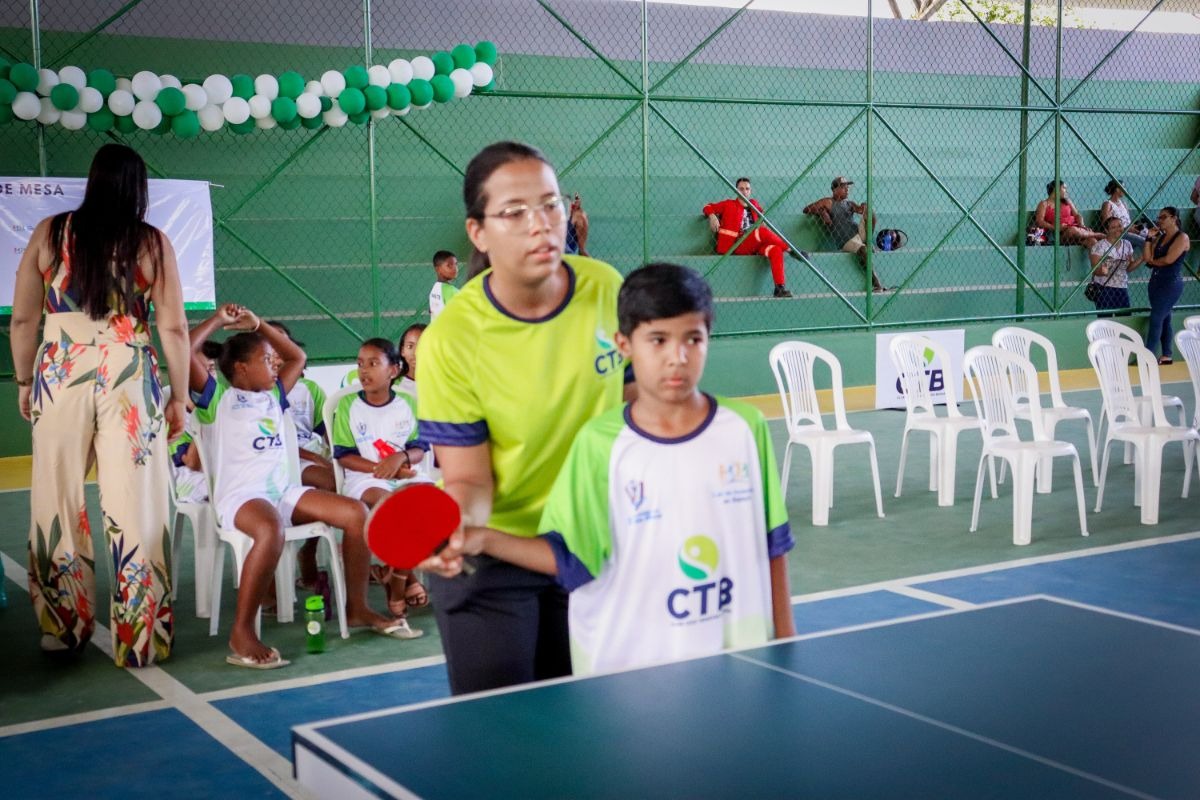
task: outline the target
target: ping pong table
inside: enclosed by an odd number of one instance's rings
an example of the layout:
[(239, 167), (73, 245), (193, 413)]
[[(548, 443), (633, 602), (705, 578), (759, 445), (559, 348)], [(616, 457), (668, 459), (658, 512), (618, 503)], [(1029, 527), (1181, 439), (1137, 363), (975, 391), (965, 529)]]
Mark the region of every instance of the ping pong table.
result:
[(707, 658), (581, 679), (566, 679), (307, 724), (293, 728), (294, 769), (299, 783), (317, 797), (553, 797), (1056, 798), (1200, 798), (1200, 632), (1040, 595), (898, 620), (830, 635), (814, 635)]

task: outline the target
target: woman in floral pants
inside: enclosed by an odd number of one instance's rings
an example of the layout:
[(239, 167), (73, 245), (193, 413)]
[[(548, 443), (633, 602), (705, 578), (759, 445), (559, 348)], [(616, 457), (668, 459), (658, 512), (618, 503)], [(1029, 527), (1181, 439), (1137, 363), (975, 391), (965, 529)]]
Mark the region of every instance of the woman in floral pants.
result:
[[(169, 655), (174, 631), (169, 582), (167, 432), (177, 436), (184, 421), (188, 358), (187, 330), (178, 272), (170, 243), (162, 233), (143, 221), (147, 204), (145, 164), (133, 150), (120, 145), (105, 145), (93, 160), (83, 204), (75, 211), (41, 221), (19, 266), (13, 308), (11, 339), (22, 415), (34, 423), (29, 575), (33, 605), (46, 651), (79, 651), (90, 640), (95, 624), (95, 556), (83, 486), (91, 454), (95, 453), (105, 540), (102, 551), (111, 559), (115, 581), (111, 603), (112, 650), (119, 666), (144, 666)], [(148, 324), (151, 298), (174, 392), (165, 409)], [(41, 345), (37, 343), (37, 324), (43, 304), (46, 313)]]

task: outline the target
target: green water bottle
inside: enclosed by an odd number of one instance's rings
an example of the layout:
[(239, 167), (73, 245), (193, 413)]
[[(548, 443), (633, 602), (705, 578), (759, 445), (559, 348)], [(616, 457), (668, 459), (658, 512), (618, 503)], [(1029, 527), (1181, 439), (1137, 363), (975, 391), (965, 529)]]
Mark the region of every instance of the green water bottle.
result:
[(325, 636), (324, 629), (325, 613), (323, 596), (314, 595), (307, 598), (305, 604), (305, 619), (307, 639), (307, 653), (322, 653), (325, 649)]

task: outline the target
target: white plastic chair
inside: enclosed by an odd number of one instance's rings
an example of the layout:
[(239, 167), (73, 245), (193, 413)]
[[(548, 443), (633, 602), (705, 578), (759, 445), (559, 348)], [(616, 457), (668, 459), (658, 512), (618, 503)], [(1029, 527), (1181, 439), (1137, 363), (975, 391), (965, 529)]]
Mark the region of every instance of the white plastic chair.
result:
[[(1142, 524), (1157, 524), (1159, 515), (1159, 499), (1163, 448), (1170, 442), (1182, 442), (1185, 455), (1185, 474), (1182, 495), (1185, 499), (1188, 495), (1195, 444), (1200, 438), (1195, 428), (1169, 425), (1162, 401), (1158, 366), (1153, 354), (1139, 343), (1122, 338), (1105, 338), (1089, 344), (1088, 354), (1098, 377), (1109, 414), (1109, 423), (1104, 442), (1100, 481), (1097, 498), (1096, 512), (1101, 508), (1109, 459), (1109, 443), (1119, 441), (1134, 445), (1135, 454), (1135, 505), (1140, 506)], [(1136, 356), (1142, 392), (1141, 397), (1135, 396), (1127, 365), (1131, 356)], [(1151, 413), (1149, 425), (1143, 419), (1143, 409), (1149, 403)]]
[[(349, 395), (356, 394), (363, 389), (359, 382), (352, 382), (332, 394), (327, 396), (326, 401), (321, 411), (323, 423), (332, 448), (335, 412), (342, 399)], [(335, 480), (336, 490), (340, 495), (343, 490), (345, 475), (344, 470), (337, 458), (331, 456)]]
[[(906, 405), (905, 427), (902, 439), (895, 497), (901, 496), (910, 431), (927, 431), (930, 435), (930, 458), (929, 491), (937, 491), (938, 506), (950, 506), (954, 504), (957, 440), (962, 431), (980, 429), (982, 424), (978, 418), (963, 416), (958, 407), (955, 375), (950, 375), (950, 360), (945, 350), (935, 340), (916, 334), (902, 334), (892, 338), (889, 347), (890, 357), (897, 370)], [(942, 366), (944, 377), (946, 416), (937, 416), (935, 401), (930, 390), (928, 369), (935, 362)], [(933, 355), (927, 362), (926, 353)]]
[[(874, 437), (869, 432), (850, 428), (846, 418), (840, 362), (831, 352), (806, 342), (792, 341), (781, 343), (772, 348), (769, 358), (781, 397), (789, 437), (782, 470), (782, 481), (785, 501), (793, 445), (802, 445), (809, 450), (812, 462), (812, 525), (827, 526), (829, 511), (833, 503), (834, 449), (845, 444), (868, 444), (878, 518), (884, 518)], [(835, 427), (831, 430), (824, 427), (814, 380), (814, 367), (817, 360), (827, 363), (831, 376)]]
[(1200, 315), (1193, 315), (1185, 318), (1184, 323), (1185, 330), (1189, 330), (1195, 332), (1200, 333)]
[[(346, 587), (339, 545), (332, 528), (324, 523), (317, 522), (284, 527), (285, 546), (275, 571), (277, 611), (279, 622), (290, 622), (294, 617), (293, 607), (295, 602), (294, 571), (295, 554), (291, 543), (319, 537), (328, 547), (329, 570), (333, 583), (335, 604), (342, 639), (349, 637), (346, 615)], [(239, 584), (244, 562), (253, 544), (250, 538), (232, 526), (232, 521), (227, 525), (221, 525), (218, 519), (217, 536), (233, 552), (235, 586)], [(211, 598), (210, 637), (218, 633), (225, 547), (216, 546), (213, 557)], [(281, 432), (287, 457), (290, 480), (295, 484), (300, 483), (300, 466), (294, 421), (286, 412), (282, 417), (283, 422)], [(209, 467), (212, 463), (203, 434), (198, 440), (202, 464), (208, 477), (211, 498), (216, 481), (215, 469)], [(256, 631), (261, 629), (261, 608), (256, 617)]]
[[(1200, 428), (1200, 329), (1185, 329), (1176, 334), (1175, 343), (1186, 363), (1193, 390), (1194, 410), (1191, 427)], [(1200, 316), (1195, 318), (1200, 324)]]
[[(171, 506), (170, 518), (172, 522), (171, 534), (172, 572), (172, 599), (178, 596), (178, 578), (180, 563), (179, 554), (187, 521), (193, 536), (193, 553), (196, 615), (200, 618), (208, 618), (210, 614), (210, 590), (211, 578), (210, 571), (213, 560), (213, 552), (217, 542), (215, 515), (209, 501), (199, 503), (181, 502), (178, 497), (174, 468), (168, 464), (168, 474), (170, 490), (169, 498)], [(170, 397), (170, 387), (163, 387), (164, 408)], [(198, 435), (197, 431), (189, 430), (193, 435)]]
[[(1051, 399), (1050, 408), (1042, 408), (1041, 413), (1047, 439), (1054, 439), (1058, 422), (1072, 420), (1086, 421), (1091, 471), (1094, 485), (1098, 485), (1097, 444), (1095, 429), (1090, 411), (1086, 408), (1071, 406), (1065, 403), (1062, 394), (1055, 347), (1048, 338), (1033, 331), (1017, 327), (1004, 327), (993, 333), (992, 340), (993, 345), (1032, 362), (1031, 352), (1034, 345), (1040, 347), (1045, 354)], [(1039, 394), (1040, 389), (1036, 381), (1031, 385), (1025, 385), (1022, 379), (1023, 373), (1013, 374), (1018, 398), (1018, 418), (1028, 419), (1031, 398)], [(1039, 493), (1050, 493), (1052, 470), (1047, 463), (1046, 468), (1039, 471), (1037, 488)]]
[[(1036, 385), (1036, 372), (1031, 362), (994, 346), (980, 346), (969, 349), (964, 358), (964, 366), (978, 417), (983, 421), (984, 443), (978, 467), (970, 532), (977, 531), (985, 464), (993, 457), (1001, 458), (1011, 466), (1013, 478), (1013, 511), (1012, 524), (1014, 545), (1030, 544), (1035, 474), (1039, 469), (1047, 469), (1053, 458), (1070, 457), (1073, 463), (1081, 535), (1088, 536), (1081, 464), (1076, 449), (1072, 443), (1053, 440), (1046, 435), (1039, 395), (1035, 393), (1026, 405), (1014, 387), (1021, 385)], [(1021, 409), (1025, 407), (1032, 430), (1032, 441), (1021, 441), (1016, 424)]]

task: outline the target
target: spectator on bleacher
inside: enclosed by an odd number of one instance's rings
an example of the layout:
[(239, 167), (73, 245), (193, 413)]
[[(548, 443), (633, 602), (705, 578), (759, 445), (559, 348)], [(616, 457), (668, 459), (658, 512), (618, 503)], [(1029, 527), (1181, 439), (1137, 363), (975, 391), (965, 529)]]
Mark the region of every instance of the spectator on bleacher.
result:
[[(822, 222), (834, 244), (842, 251), (854, 254), (864, 272), (867, 268), (866, 217), (869, 208), (865, 203), (857, 204), (849, 199), (850, 187), (854, 183), (839, 175), (831, 183), (831, 196), (814, 201), (803, 209), (804, 214), (816, 217)], [(874, 291), (879, 292), (888, 291), (873, 270), (871, 277)], [(873, 230), (877, 228), (877, 219), (872, 211), (871, 216)]]
[(1131, 243), (1122, 235), (1125, 225), (1118, 217), (1110, 216), (1105, 219), (1101, 226), (1107, 237), (1095, 243), (1089, 251), (1089, 258), (1093, 269), (1091, 283), (1095, 285), (1093, 301), (1097, 310), (1128, 309), (1131, 304), (1128, 289), (1128, 275), (1144, 262), (1140, 252), (1135, 256)]
[(572, 198), (568, 213), (566, 238), (564, 250), (564, 254), (575, 254), (590, 257), (586, 249), (589, 227), (588, 217), (582, 206), (582, 202), (579, 194), (575, 193)]
[[(762, 210), (760, 204), (752, 198), (752, 186), (749, 177), (741, 177), (734, 183), (739, 196), (704, 205), (702, 214), (708, 218), (710, 227), (716, 235), (716, 251), (721, 254), (727, 253), (737, 240), (759, 221)], [(789, 247), (774, 231), (761, 224), (748, 235), (732, 253), (736, 255), (762, 255), (768, 258), (774, 283), (774, 298), (790, 298), (793, 294), (786, 288), (784, 257)]]
[[(1047, 243), (1053, 243), (1053, 232), (1057, 223), (1060, 227), (1060, 243), (1067, 245), (1078, 245), (1090, 247), (1097, 242), (1104, 239), (1104, 234), (1090, 229), (1083, 225), (1082, 216), (1068, 197), (1066, 184), (1061, 180), (1057, 182), (1051, 181), (1046, 186), (1047, 197), (1040, 202), (1035, 210), (1034, 222), (1040, 228), (1047, 231)], [(1055, 201), (1057, 193), (1057, 205)]]
[(1124, 202), (1125, 191), (1123, 185), (1118, 181), (1114, 179), (1109, 181), (1104, 190), (1108, 197), (1100, 206), (1100, 218), (1102, 222), (1099, 230), (1107, 235), (1107, 222), (1111, 217), (1120, 220), (1124, 233), (1122, 238), (1130, 244), (1135, 252), (1140, 254), (1146, 239), (1130, 229), (1131, 221), (1130, 213)]
[(1190, 195), (1191, 201), (1196, 207), (1193, 212), (1193, 218), (1198, 230), (1200, 230), (1200, 176), (1198, 176)]
[(1181, 229), (1177, 208), (1167, 206), (1162, 209), (1157, 218), (1157, 226), (1148, 233), (1143, 252), (1146, 265), (1152, 270), (1148, 286), (1148, 297), (1151, 308), (1145, 340), (1146, 347), (1154, 352), (1156, 342), (1161, 345), (1160, 365), (1168, 365), (1173, 363), (1171, 314), (1183, 291), (1182, 266), (1190, 248), (1190, 238)]

